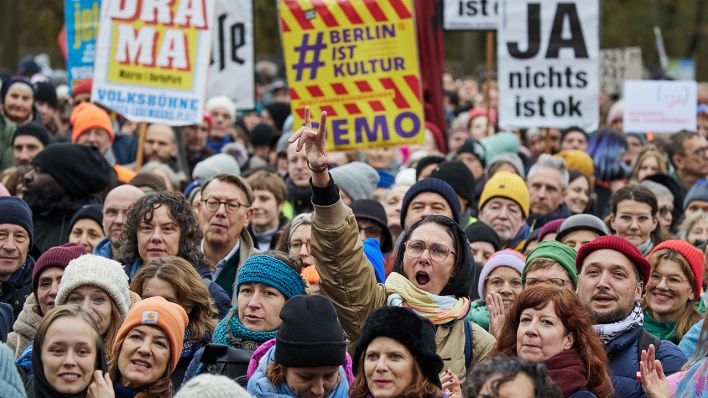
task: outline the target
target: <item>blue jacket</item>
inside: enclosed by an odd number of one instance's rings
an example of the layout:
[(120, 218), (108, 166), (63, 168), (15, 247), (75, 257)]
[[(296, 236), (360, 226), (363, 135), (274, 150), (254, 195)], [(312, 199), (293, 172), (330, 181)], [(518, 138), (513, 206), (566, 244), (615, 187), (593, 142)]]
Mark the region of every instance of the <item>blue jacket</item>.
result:
[[(640, 382), (636, 380), (636, 375), (639, 370), (639, 359), (637, 355), (637, 343), (642, 326), (631, 329), (617, 337), (605, 346), (610, 365), (610, 372), (616, 397), (631, 398), (646, 397)], [(662, 340), (655, 358), (662, 363), (664, 371), (667, 375), (680, 371), (682, 366), (686, 363), (687, 358), (676, 345), (669, 341)]]
[(109, 259), (113, 259), (112, 254), (112, 249), (109, 238), (107, 237), (101, 240), (93, 249), (92, 254)]
[(702, 320), (690, 328), (679, 343), (679, 347), (682, 351), (686, 357), (691, 357), (696, 350), (697, 346), (697, 342), (699, 338), (702, 327), (704, 323), (704, 320)]
[(219, 320), (223, 319), (231, 308), (231, 299), (224, 289), (216, 283), (212, 281), (211, 273), (208, 267), (204, 265), (200, 265), (197, 270), (208, 288), (209, 294), (214, 301), (217, 308)]

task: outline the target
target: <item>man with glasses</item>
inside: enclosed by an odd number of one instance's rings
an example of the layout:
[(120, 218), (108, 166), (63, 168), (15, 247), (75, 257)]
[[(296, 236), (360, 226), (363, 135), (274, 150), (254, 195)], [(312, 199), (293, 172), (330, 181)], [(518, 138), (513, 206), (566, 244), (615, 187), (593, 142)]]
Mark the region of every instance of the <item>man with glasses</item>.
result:
[(144, 196), (143, 191), (132, 185), (121, 185), (111, 190), (106, 197), (104, 201), (102, 226), (106, 237), (97, 244), (93, 250), (93, 254), (114, 260), (114, 255), (122, 243), (121, 237), (124, 230), (124, 226), (127, 212), (131, 205)]
[(198, 204), (197, 210), (200, 228), (204, 236), (202, 243), (202, 249), (206, 261), (211, 267), (213, 280), (225, 290), (235, 304), (236, 296), (233, 287), (241, 266), (246, 259), (255, 252), (254, 243), (247, 230), (253, 211), (251, 207), (253, 200), (253, 192), (246, 180), (238, 176), (227, 174), (219, 174), (205, 183), (202, 188), (201, 195), (201, 200)]
[(704, 178), (708, 175), (708, 140), (697, 133), (685, 130), (672, 135), (670, 141), (670, 159), (675, 169), (675, 176), (683, 185), (686, 189), (690, 189), (697, 180)]
[(577, 276), (575, 268), (576, 253), (574, 249), (567, 245), (554, 240), (552, 241), (544, 241), (539, 244), (532, 250), (526, 258), (524, 268), (522, 272), (522, 282), (525, 288), (545, 284), (574, 291), (577, 285)]

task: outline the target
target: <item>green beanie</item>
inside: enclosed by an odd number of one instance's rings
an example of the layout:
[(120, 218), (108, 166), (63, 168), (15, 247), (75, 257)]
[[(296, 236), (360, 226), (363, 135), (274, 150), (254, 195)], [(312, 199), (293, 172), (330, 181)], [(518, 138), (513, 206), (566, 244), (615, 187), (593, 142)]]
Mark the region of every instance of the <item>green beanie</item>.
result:
[(577, 287), (577, 274), (575, 262), (576, 258), (576, 251), (571, 247), (557, 241), (550, 240), (539, 243), (529, 254), (526, 258), (525, 265), (522, 274), (522, 281), (525, 285), (527, 268), (531, 262), (537, 259), (544, 258), (557, 261), (565, 270), (568, 274), (572, 283), (574, 289)]

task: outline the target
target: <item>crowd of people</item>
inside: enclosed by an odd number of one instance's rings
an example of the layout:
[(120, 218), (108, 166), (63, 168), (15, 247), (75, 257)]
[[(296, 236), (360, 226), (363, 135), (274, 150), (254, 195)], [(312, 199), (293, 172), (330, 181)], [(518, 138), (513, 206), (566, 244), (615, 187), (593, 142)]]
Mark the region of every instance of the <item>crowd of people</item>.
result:
[(494, 82), (443, 75), (446, 127), (426, 123), (424, 144), (343, 152), (326, 150), (327, 114), (314, 115), (306, 107), (304, 124), (293, 125), (288, 90), (273, 64), (258, 65), (256, 79), (257, 107), (243, 111), (226, 95), (207, 99), (202, 122), (191, 126), (134, 123), (91, 101), (91, 79), (79, 82), (71, 88), (26, 60), (14, 75), (3, 76), (0, 94), (0, 393), (7, 397), (435, 397), (708, 397), (708, 269), (708, 86), (699, 83), (698, 130), (659, 135), (623, 131), (621, 100), (601, 105), (604, 123), (598, 130), (539, 128), (499, 131), (497, 117), (498, 92)]

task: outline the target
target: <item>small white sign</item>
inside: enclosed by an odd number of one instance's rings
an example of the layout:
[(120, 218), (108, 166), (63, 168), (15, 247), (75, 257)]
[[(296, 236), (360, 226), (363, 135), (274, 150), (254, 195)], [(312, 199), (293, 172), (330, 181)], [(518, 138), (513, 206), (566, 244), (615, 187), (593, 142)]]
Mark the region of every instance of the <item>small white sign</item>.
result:
[(444, 0), (444, 29), (449, 30), (496, 30), (498, 26), (498, 0)]
[(672, 133), (686, 129), (695, 131), (697, 127), (697, 85), (695, 81), (631, 81), (625, 81), (624, 88), (624, 102), (623, 131), (628, 132), (639, 132)]

